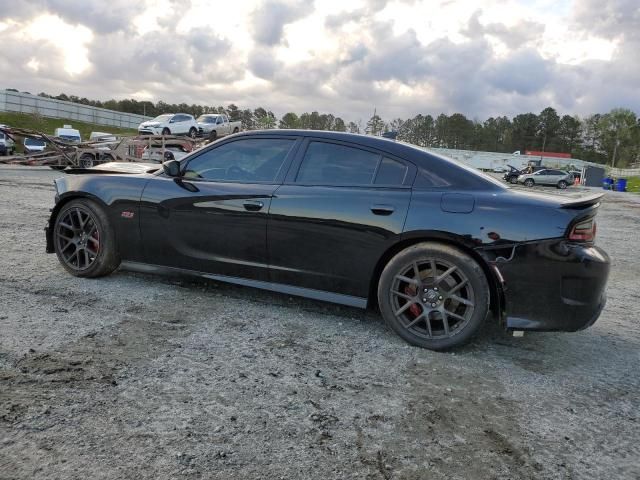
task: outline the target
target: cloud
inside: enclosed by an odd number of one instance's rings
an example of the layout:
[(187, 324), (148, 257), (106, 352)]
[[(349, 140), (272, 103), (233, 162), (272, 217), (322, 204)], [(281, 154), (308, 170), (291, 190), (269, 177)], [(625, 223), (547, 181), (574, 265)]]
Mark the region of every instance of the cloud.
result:
[(270, 46), (280, 43), (282, 39), (284, 26), (302, 18), (310, 14), (313, 9), (309, 3), (302, 1), (294, 3), (287, 3), (281, 0), (268, 0), (256, 9), (251, 16), (251, 27), (253, 32), (254, 40), (259, 44)]
[[(583, 0), (564, 13), (546, 11), (537, 16), (514, 0), (481, 0), (476, 11), (461, 11), (457, 4), (439, 5), (432, 2), (381, 1), (362, 4), (268, 0), (225, 12), (223, 29), (214, 3), (178, 0), (144, 4), (115, 0), (111, 2), (50, 0), (13, 2), (0, 1), (3, 48), (0, 52), (0, 70), (11, 73), (3, 86), (34, 92), (64, 93), (98, 99), (125, 98), (142, 91), (156, 101), (226, 105), (232, 102), (243, 108), (264, 107), (280, 115), (288, 111), (328, 111), (347, 120), (368, 119), (375, 108), (385, 118), (460, 112), (471, 118), (537, 112), (550, 105), (564, 113), (584, 115), (623, 106), (640, 111), (639, 17), (637, 0)], [(92, 35), (81, 45), (48, 34), (35, 39), (28, 27), (45, 13), (55, 13), (69, 29), (89, 28)], [(556, 54), (568, 48), (561, 40), (570, 38), (579, 43), (595, 36), (616, 43), (609, 57), (580, 58), (568, 65)], [(69, 55), (74, 56), (80, 47), (86, 49), (87, 67), (72, 74), (64, 68)], [(136, 18), (154, 17), (149, 28), (136, 29)], [(186, 13), (200, 11), (197, 20)], [(44, 29), (51, 25), (40, 19)]]

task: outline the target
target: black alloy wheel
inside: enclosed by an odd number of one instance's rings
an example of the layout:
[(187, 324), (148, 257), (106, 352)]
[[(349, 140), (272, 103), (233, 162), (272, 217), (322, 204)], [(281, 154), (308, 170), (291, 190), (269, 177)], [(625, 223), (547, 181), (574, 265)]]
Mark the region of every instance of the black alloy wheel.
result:
[(115, 248), (115, 238), (107, 217), (100, 207), (92, 201), (84, 199), (78, 199), (70, 202), (63, 207), (57, 216), (53, 228), (53, 238), (55, 251), (59, 260), (65, 269), (76, 276), (85, 277), (95, 277), (105, 275), (112, 272), (119, 265), (120, 261)]
[(489, 287), (484, 273), (476, 261), (455, 248), (439, 244), (425, 243), (406, 249), (391, 260), (382, 273), (378, 293), (381, 311), (388, 324), (405, 340), (415, 345), (436, 350), (441, 350), (460, 345), (468, 341), (479, 328), (487, 315), (489, 303)]

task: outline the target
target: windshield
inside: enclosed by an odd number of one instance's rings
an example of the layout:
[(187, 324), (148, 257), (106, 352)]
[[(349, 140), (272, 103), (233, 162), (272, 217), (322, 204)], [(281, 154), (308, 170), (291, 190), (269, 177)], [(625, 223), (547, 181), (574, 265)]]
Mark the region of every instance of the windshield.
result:
[(152, 121), (166, 121), (173, 117), (173, 114), (163, 114), (154, 118)]
[(209, 123), (213, 124), (216, 123), (217, 116), (207, 115), (203, 115), (199, 117), (198, 116), (197, 122), (204, 123)]
[(44, 141), (31, 138), (26, 138), (25, 141), (25, 145), (30, 146), (40, 146), (44, 147), (46, 144)]
[(80, 137), (79, 136), (67, 135), (59, 135), (59, 138), (70, 141), (75, 141), (79, 142), (80, 141)]

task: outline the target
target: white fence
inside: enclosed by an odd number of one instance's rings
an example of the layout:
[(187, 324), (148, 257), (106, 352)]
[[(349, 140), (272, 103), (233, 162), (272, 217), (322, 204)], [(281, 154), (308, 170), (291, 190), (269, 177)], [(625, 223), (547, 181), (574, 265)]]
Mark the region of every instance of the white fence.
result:
[(0, 91), (0, 111), (34, 114), (38, 114), (46, 117), (68, 119), (101, 125), (114, 126), (125, 128), (137, 128), (140, 123), (150, 118), (145, 116), (121, 112), (74, 103), (60, 100), (41, 97), (31, 94), (6, 91)]

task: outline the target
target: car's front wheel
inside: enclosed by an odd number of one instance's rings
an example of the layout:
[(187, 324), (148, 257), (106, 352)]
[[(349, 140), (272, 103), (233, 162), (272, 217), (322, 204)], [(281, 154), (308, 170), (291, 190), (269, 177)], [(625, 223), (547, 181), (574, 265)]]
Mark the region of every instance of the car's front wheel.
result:
[(489, 286), (483, 270), (475, 260), (457, 248), (437, 243), (425, 242), (407, 248), (391, 259), (382, 272), (378, 286), (378, 301), (383, 318), (398, 335), (411, 344), (434, 350), (442, 350), (465, 344), (479, 330), (489, 311)]
[(162, 134), (164, 136), (169, 136), (171, 133), (169, 129), (170, 128), (165, 127), (164, 129), (163, 127)]
[(189, 131), (189, 137), (193, 139), (196, 139), (197, 135), (197, 130), (193, 127), (191, 127)]
[(512, 176), (510, 180), (510, 183), (513, 184), (517, 184), (518, 182), (518, 177), (516, 176)]
[(524, 181), (524, 185), (528, 187), (533, 187), (535, 183), (533, 179), (527, 179)]
[(568, 185), (569, 184), (565, 181), (563, 180), (559, 182), (558, 181), (557, 187), (560, 189), (566, 189)]
[(118, 267), (120, 260), (115, 241), (115, 235), (106, 214), (98, 204), (88, 199), (75, 199), (64, 205), (56, 217), (53, 227), (53, 240), (55, 251), (60, 262), (67, 271), (78, 277), (97, 277), (107, 275)]
[(217, 138), (217, 132), (216, 130), (212, 130), (209, 134), (209, 140), (212, 142), (216, 140)]
[(82, 168), (90, 168), (94, 166), (94, 159), (93, 155), (86, 153), (82, 155), (81, 156), (79, 160), (79, 167)]

